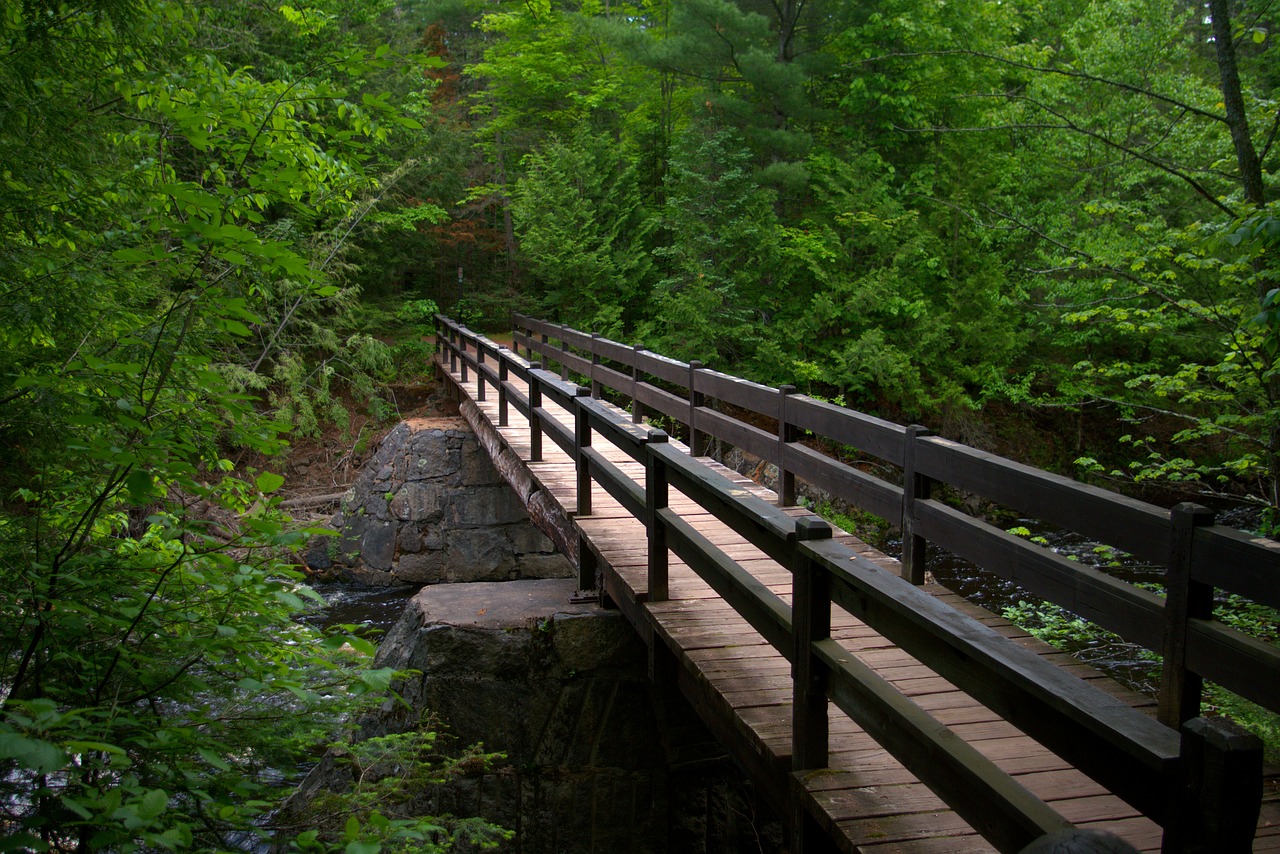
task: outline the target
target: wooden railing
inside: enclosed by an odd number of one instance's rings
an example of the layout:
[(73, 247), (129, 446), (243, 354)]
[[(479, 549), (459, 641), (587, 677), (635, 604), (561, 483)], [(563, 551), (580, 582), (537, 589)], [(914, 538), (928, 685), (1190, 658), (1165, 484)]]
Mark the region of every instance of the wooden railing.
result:
[[(830, 638), (831, 604), (842, 607), (1165, 827), (1165, 850), (1248, 851), (1255, 828), (1261, 791), (1260, 742), (1222, 719), (1199, 718), (1199, 678), (1209, 677), (1272, 709), (1280, 707), (1280, 653), (1211, 619), (1213, 586), (1280, 606), (1280, 550), (1215, 524), (1199, 507), (1179, 506), (1173, 513), (795, 393), (791, 387), (775, 389), (532, 318), (516, 316), (513, 352), (438, 315), (438, 356), (475, 387), (478, 401), (496, 390), (501, 425), (513, 406), (530, 420), (533, 460), (540, 459), (544, 433), (577, 462), (579, 515), (590, 515), (593, 481), (648, 527), (648, 602), (666, 599), (668, 549), (690, 566), (794, 666), (793, 759), (797, 771), (827, 765), (828, 699), (869, 733), (999, 849), (1012, 851), (1068, 822)], [(920, 590), (928, 543), (937, 544), (1166, 656), (1160, 724)], [(903, 578), (886, 572), (832, 539), (830, 526), (816, 517), (794, 518), (734, 485), (668, 444), (666, 434), (640, 423), (651, 412), (685, 423), (695, 457), (711, 436), (778, 464), (780, 503), (793, 503), (796, 477), (816, 484), (854, 505), (901, 524), (904, 535)], [(932, 483), (944, 483), (1169, 566), (1166, 599), (1067, 560), (930, 498)], [(789, 606), (667, 507), (672, 485), (793, 572), (793, 603)], [(860, 450), (901, 469), (904, 484), (890, 483), (836, 461), (799, 441), (805, 432)], [(639, 486), (591, 446), (597, 433), (646, 466), (645, 486)], [(775, 434), (715, 408), (717, 402), (777, 423)], [(547, 414), (544, 398), (574, 414), (572, 431)], [(599, 399), (607, 388), (631, 404), (629, 418)], [(591, 584), (596, 570), (584, 549), (580, 584)]]

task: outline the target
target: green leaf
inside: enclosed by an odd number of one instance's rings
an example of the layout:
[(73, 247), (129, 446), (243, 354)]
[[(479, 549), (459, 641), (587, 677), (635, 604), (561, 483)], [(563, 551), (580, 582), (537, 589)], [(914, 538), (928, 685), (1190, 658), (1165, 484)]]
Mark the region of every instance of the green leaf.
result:
[(138, 814), (145, 818), (154, 818), (160, 815), (165, 811), (168, 801), (168, 793), (158, 788), (148, 791), (142, 798)]
[(264, 494), (269, 494), (280, 488), (285, 483), (285, 478), (278, 474), (270, 472), (262, 472), (255, 480), (255, 484), (260, 491)]
[(144, 505), (152, 499), (154, 482), (150, 473), (143, 470), (135, 469), (126, 476), (125, 485), (131, 503), (136, 506)]
[(66, 764), (67, 758), (63, 750), (49, 742), (11, 732), (0, 732), (0, 759), (13, 759), (22, 767), (40, 773), (51, 773), (60, 769)]
[(230, 765), (218, 754), (211, 750), (204, 748), (197, 748), (198, 754), (209, 764), (215, 768), (222, 771), (226, 771), (230, 770)]
[(379, 691), (388, 689), (397, 672), (394, 668), (380, 668), (362, 672), (360, 676), (360, 681), (372, 689)]
[(351, 646), (356, 651), (366, 655), (372, 656), (376, 654), (376, 646), (369, 641), (361, 637), (350, 634), (347, 638), (347, 644)]

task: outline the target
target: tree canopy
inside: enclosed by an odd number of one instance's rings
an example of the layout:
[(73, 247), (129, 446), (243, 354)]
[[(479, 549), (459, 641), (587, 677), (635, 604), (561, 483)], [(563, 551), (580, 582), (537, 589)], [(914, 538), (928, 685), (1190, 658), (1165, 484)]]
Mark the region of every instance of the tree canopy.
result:
[[(382, 388), (401, 365), (426, 358), (421, 338), (395, 345), (365, 320), (388, 298), (419, 319), (437, 304), (469, 323), (503, 325), (514, 308), (900, 420), (916, 420), (956, 439), (1171, 502), (1189, 496), (1252, 509), (1252, 527), (1272, 536), (1280, 525), (1280, 294), (1276, 178), (1280, 118), (1273, 5), (1255, 0), (1081, 0), (846, 3), (833, 0), (325, 0), (280, 4), (11, 0), (0, 5), (0, 780), (0, 826), (15, 845), (39, 850), (218, 847), (272, 804), (252, 773), (318, 735), (312, 727), (269, 733), (260, 720), (299, 722), (319, 698), (385, 685), (389, 675), (365, 672), (290, 618), (305, 595), (288, 550), (308, 537), (280, 511), (278, 461), (290, 430), (305, 435), (346, 418), (352, 404), (386, 408)], [(243, 519), (230, 535), (210, 520), (221, 511)]]

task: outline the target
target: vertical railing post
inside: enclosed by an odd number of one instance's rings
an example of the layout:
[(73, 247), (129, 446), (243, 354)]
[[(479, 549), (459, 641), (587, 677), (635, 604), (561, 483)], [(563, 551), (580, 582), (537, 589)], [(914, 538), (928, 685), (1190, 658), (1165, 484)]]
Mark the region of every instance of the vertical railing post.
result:
[[(540, 359), (547, 359), (546, 351), (548, 350), (549, 337), (547, 333), (542, 333), (539, 335), (542, 345), (542, 352), (540, 355)], [(530, 350), (530, 358), (532, 358), (532, 347)], [(532, 339), (532, 333), (529, 338)]]
[(1208, 619), (1212, 617), (1213, 599), (1213, 586), (1191, 580), (1191, 570), (1195, 528), (1214, 524), (1215, 514), (1210, 509), (1184, 501), (1170, 510), (1170, 547), (1166, 572), (1165, 639), (1163, 650), (1162, 680), (1158, 698), (1158, 720), (1167, 726), (1177, 728), (1187, 721), (1200, 715), (1202, 677), (1186, 668), (1186, 652), (1188, 621), (1194, 618)]
[[(592, 478), (588, 453), (583, 453), (584, 449), (590, 449), (592, 441), (592, 431), (585, 407), (575, 400), (574, 414), (575, 422), (575, 448), (577, 509), (576, 516), (590, 516), (592, 508)], [(581, 398), (589, 396), (590, 388), (578, 385), (575, 390), (575, 397)]]
[(542, 405), (542, 393), (540, 381), (536, 374), (541, 368), (541, 364), (537, 362), (531, 362), (529, 366), (529, 414), (530, 436), (530, 462), (542, 462), (542, 440), (541, 419), (538, 412)]
[[(569, 345), (565, 337), (564, 329), (568, 328), (562, 324), (560, 327), (560, 349), (562, 353), (567, 353), (569, 349)], [(560, 361), (560, 377), (562, 381), (568, 382), (568, 366), (563, 356)]]
[(459, 333), (458, 337), (460, 353), (460, 358), (461, 384), (466, 384), (469, 380), (469, 370), (466, 357), (467, 351), (467, 336), (462, 332), (470, 330), (464, 330)]
[(433, 360), (434, 372), (437, 380), (443, 380), (443, 351), (444, 327), (441, 315), (437, 314), (434, 317), (434, 355)]
[(600, 382), (597, 377), (597, 370), (601, 363), (601, 359), (598, 349), (598, 340), (601, 336), (595, 332), (591, 332), (592, 341), (591, 352), (590, 387), (591, 397), (595, 399), (600, 399), (602, 387)]
[(787, 413), (787, 398), (797, 390), (794, 385), (784, 385), (778, 388), (778, 454), (776, 462), (778, 471), (777, 492), (777, 504), (782, 507), (794, 506), (796, 500), (795, 485), (795, 474), (787, 468), (788, 445), (798, 440), (798, 429), (788, 422)]
[(1195, 852), (1199, 854), (1246, 854), (1252, 850), (1258, 822), (1263, 788), (1263, 749), (1261, 739), (1226, 718), (1197, 717), (1182, 724), (1178, 788), (1170, 804), (1162, 846), (1162, 852)]
[(829, 722), (828, 717), (827, 670), (813, 653), (813, 642), (829, 638), (831, 628), (830, 581), (826, 570), (808, 555), (804, 542), (831, 538), (831, 526), (815, 516), (795, 520), (797, 543), (792, 569), (793, 577), (792, 616), (793, 624), (793, 722), (792, 769), (796, 771), (826, 767), (828, 763)]
[(704, 366), (699, 360), (691, 360), (688, 366), (689, 416), (688, 422), (690, 455), (694, 457), (704, 456), (705, 434), (697, 430), (697, 410), (704, 402), (702, 394), (696, 390), (696, 380), (698, 372)]
[(479, 403), (485, 402), (487, 398), (486, 382), (484, 368), (484, 346), (481, 342), (477, 341), (476, 346), (477, 364), (476, 368), (477, 380), (477, 392), (476, 401)]
[(449, 369), (451, 374), (457, 370), (457, 332), (456, 327), (450, 326), (448, 330), (449, 352)]
[(579, 531), (578, 536), (578, 551), (579, 559), (577, 589), (570, 599), (575, 602), (583, 602), (598, 601), (602, 607), (606, 605), (606, 595), (600, 569), (601, 564), (587, 537)]
[(927, 541), (916, 533), (915, 503), (919, 500), (927, 500), (931, 494), (929, 480), (916, 472), (917, 439), (927, 436), (930, 432), (919, 424), (906, 427), (904, 452), (903, 503), (901, 527), (903, 539), (901, 566), (902, 577), (912, 584), (919, 585), (924, 583), (927, 560)]
[(498, 349), (498, 427), (508, 427), (509, 417), (509, 411), (508, 394), (506, 384), (509, 379), (509, 367), (510, 351), (500, 345)]
[(669, 593), (669, 573), (666, 531), (659, 511), (668, 508), (669, 488), (665, 461), (655, 451), (654, 445), (667, 442), (668, 436), (662, 431), (653, 431), (649, 435), (646, 451), (646, 489), (647, 565), (647, 602), (667, 601)]
[(633, 423), (641, 423), (643, 419), (643, 406), (638, 397), (638, 391), (640, 371), (639, 365), (641, 353), (644, 349), (642, 345), (636, 344), (633, 348), (633, 362), (631, 380), (631, 419)]

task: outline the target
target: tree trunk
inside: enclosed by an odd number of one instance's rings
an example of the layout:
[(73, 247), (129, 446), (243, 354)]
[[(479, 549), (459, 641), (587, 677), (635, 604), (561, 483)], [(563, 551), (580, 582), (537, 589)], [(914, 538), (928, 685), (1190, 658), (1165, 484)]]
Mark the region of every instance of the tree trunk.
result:
[(1240, 178), (1246, 201), (1253, 207), (1263, 207), (1265, 198), (1260, 162), (1249, 132), (1232, 33), (1229, 0), (1210, 0), (1209, 5), (1212, 21), (1216, 57), (1220, 78), (1220, 90), (1223, 97), (1226, 118), (1236, 155)]

